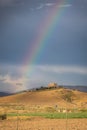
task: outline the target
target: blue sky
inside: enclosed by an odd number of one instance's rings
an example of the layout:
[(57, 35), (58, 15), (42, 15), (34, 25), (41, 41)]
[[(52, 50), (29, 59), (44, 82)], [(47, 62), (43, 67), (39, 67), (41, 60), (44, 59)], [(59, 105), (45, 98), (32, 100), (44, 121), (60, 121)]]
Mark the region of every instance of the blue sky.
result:
[[(0, 91), (7, 91), (12, 92), (19, 91), (24, 89), (47, 85), (50, 82), (57, 82), (58, 84), (65, 85), (86, 85), (87, 87), (87, 57), (86, 59), (87, 53), (87, 0), (72, 0), (70, 1), (64, 0), (64, 2), (57, 2), (60, 0), (0, 0)], [(45, 41), (46, 42), (44, 47), (35, 60), (36, 61), (32, 64), (28, 64), (28, 65), (30, 69), (30, 65), (32, 69), (31, 71), (27, 69), (26, 73), (23, 72), (23, 68), (29, 68), (24, 64), (24, 60), (26, 56), (27, 50), (29, 55), (30, 55), (31, 49), (33, 45), (33, 41), (38, 35), (40, 25), (44, 26), (43, 25), (43, 21), (47, 21), (46, 20), (47, 15), (49, 17), (51, 10), (56, 7), (54, 6), (59, 3), (63, 3), (58, 5), (61, 11), (60, 16), (56, 18), (55, 26), (52, 27), (52, 31)], [(28, 55), (27, 58), (28, 60)]]

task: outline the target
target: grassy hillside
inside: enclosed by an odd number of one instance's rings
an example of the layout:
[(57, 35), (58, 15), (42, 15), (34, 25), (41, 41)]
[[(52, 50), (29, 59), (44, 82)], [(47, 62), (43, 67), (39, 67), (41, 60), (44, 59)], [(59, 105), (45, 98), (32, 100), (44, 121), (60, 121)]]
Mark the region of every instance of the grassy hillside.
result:
[(87, 93), (78, 91), (76, 90), (72, 90), (61, 88), (56, 88), (54, 89), (39, 90), (30, 92), (24, 92), (17, 94), (5, 97), (0, 97), (0, 103), (20, 103), (26, 105), (57, 105), (61, 107), (65, 107), (67, 102), (67, 106), (70, 107), (76, 107), (74, 106), (83, 107), (87, 107)]

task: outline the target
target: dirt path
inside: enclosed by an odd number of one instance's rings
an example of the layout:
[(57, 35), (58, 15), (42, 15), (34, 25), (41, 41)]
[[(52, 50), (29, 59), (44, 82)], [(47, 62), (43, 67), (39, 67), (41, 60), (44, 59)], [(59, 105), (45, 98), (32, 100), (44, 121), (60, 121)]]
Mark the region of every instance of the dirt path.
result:
[[(87, 119), (67, 119), (69, 120), (63, 119), (47, 119), (36, 117), (37, 118), (32, 118), (28, 120), (22, 120), (18, 121), (18, 124), (16, 120), (12, 120), (0, 121), (0, 130), (83, 130), (87, 130)], [(18, 129), (17, 128), (18, 125)]]

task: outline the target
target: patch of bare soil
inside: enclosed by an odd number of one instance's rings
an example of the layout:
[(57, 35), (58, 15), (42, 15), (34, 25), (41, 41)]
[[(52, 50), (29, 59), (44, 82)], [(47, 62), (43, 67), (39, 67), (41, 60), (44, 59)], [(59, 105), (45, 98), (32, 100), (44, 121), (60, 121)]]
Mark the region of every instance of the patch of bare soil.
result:
[(69, 120), (63, 119), (48, 119), (36, 117), (34, 118), (30, 118), (26, 120), (17, 120), (19, 121), (15, 120), (10, 120), (0, 121), (0, 130), (87, 130), (87, 119), (67, 119)]

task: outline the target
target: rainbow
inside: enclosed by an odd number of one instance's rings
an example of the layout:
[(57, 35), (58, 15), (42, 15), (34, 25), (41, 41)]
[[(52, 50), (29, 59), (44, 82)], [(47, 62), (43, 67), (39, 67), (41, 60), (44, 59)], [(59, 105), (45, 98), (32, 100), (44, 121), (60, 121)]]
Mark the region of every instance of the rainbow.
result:
[(60, 18), (61, 14), (62, 16), (62, 11), (63, 13), (65, 9), (61, 8), (61, 5), (64, 5), (66, 1), (64, 0), (60, 0), (60, 3), (59, 1), (54, 5), (53, 6), (53, 7), (49, 13), (49, 15), (48, 13), (45, 19), (41, 24), (38, 30), (39, 30), (38, 33), (38, 35), (36, 39), (34, 39), (34, 40), (31, 44), (33, 45), (30, 52), (28, 49), (27, 52), (23, 61), (24, 67), (22, 71), (23, 71), (24, 76), (25, 78), (27, 74), (32, 74), (30, 73), (34, 70), (33, 66), (37, 60), (38, 56), (39, 55), (40, 55), (47, 43), (46, 41), (48, 37), (50, 37), (51, 34), (56, 24)]

